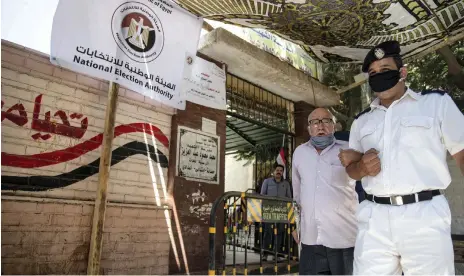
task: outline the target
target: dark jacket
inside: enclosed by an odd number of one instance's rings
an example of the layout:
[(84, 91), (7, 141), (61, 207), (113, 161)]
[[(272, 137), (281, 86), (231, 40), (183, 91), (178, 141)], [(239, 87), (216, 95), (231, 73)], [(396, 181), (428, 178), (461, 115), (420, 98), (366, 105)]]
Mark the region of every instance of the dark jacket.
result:
[[(356, 181), (356, 184), (355, 189), (358, 195), (359, 202), (362, 202), (365, 198), (365, 192), (363, 189), (361, 181)], [(344, 141), (349, 142), (349, 136), (350, 132), (348, 131), (337, 131), (339, 132), (335, 132), (334, 135), (337, 140), (341, 140)]]

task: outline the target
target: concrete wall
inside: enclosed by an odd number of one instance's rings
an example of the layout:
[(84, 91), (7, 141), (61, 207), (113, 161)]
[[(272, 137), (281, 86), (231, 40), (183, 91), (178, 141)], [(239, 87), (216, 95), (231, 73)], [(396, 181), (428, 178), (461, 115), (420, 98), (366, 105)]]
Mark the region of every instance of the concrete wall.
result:
[(305, 102), (299, 101), (301, 102), (296, 102), (294, 106), (295, 110), (295, 143), (294, 148), (295, 148), (302, 144), (307, 142), (309, 139), (309, 135), (307, 127), (308, 127), (308, 117), (311, 112), (315, 109), (315, 107)]
[(229, 155), (226, 155), (225, 164), (226, 162), (225, 179), (225, 191), (239, 191), (243, 192), (247, 190), (253, 188), (254, 180), (254, 169), (253, 162), (245, 166), (244, 166), (247, 162), (246, 160), (238, 161), (235, 159), (233, 154)]
[[(2, 272), (6, 274), (86, 274), (93, 206), (90, 202), (75, 200), (62, 200), (27, 197), (2, 196)], [(101, 265), (101, 274), (168, 274), (168, 257), (170, 245), (164, 210), (154, 207), (109, 203), (106, 216)]]
[[(2, 274), (69, 274), (85, 273), (89, 246), (91, 220), (98, 179), (98, 168), (107, 97), (108, 83), (103, 81), (56, 67), (50, 64), (48, 56), (2, 41), (1, 63), (2, 67), (2, 160)], [(168, 273), (171, 226), (171, 209), (168, 205), (167, 180), (171, 121), (174, 110), (121, 87), (116, 120), (116, 127), (109, 186), (109, 206), (106, 216), (102, 262), (102, 274), (164, 274)]]

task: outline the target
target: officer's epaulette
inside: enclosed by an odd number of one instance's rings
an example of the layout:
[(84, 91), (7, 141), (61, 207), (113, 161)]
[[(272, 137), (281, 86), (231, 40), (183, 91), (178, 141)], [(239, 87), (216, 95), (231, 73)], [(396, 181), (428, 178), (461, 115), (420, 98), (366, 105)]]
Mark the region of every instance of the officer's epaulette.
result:
[(434, 94), (439, 94), (443, 96), (446, 92), (442, 90), (425, 90), (421, 92), (421, 95)]
[(357, 119), (364, 114), (369, 112), (370, 110), (371, 112), (371, 107), (369, 107), (367, 108), (355, 116), (354, 119)]

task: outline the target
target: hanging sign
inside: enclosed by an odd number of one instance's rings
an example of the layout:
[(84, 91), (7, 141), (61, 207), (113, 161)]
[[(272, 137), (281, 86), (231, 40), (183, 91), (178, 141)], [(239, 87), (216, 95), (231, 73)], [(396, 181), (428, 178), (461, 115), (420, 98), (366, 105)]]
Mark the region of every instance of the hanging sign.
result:
[(211, 62), (205, 60), (201, 58), (196, 57), (193, 63), (192, 70), (188, 74), (184, 75), (183, 92), (185, 99), (194, 103), (212, 108), (224, 110), (226, 109), (226, 74), (224, 69)]
[(91, 76), (115, 82), (143, 95), (175, 108), (185, 109), (185, 101), (181, 97), (181, 88), (183, 76), (191, 70), (192, 65), (187, 61), (193, 59), (188, 53), (196, 53), (202, 25), (202, 19), (196, 17), (181, 9), (175, 3), (168, 0), (140, 0), (136, 1), (116, 0), (60, 0), (53, 22), (51, 45), (51, 61), (56, 65)]
[(287, 202), (276, 201), (272, 200), (263, 200), (262, 205), (262, 221), (267, 222), (288, 222), (288, 213)]

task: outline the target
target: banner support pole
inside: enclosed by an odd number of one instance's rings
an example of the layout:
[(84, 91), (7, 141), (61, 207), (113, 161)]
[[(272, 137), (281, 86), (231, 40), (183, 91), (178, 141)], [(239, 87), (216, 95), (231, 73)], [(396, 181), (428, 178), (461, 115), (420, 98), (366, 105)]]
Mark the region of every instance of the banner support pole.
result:
[(110, 81), (106, 111), (102, 147), (99, 168), (99, 183), (96, 196), (91, 233), (87, 272), (88, 275), (100, 275), (100, 265), (102, 246), (103, 229), (105, 217), (107, 201), (107, 192), (109, 176), (111, 164), (112, 145), (114, 136), (115, 121), (118, 96), (119, 84)]

